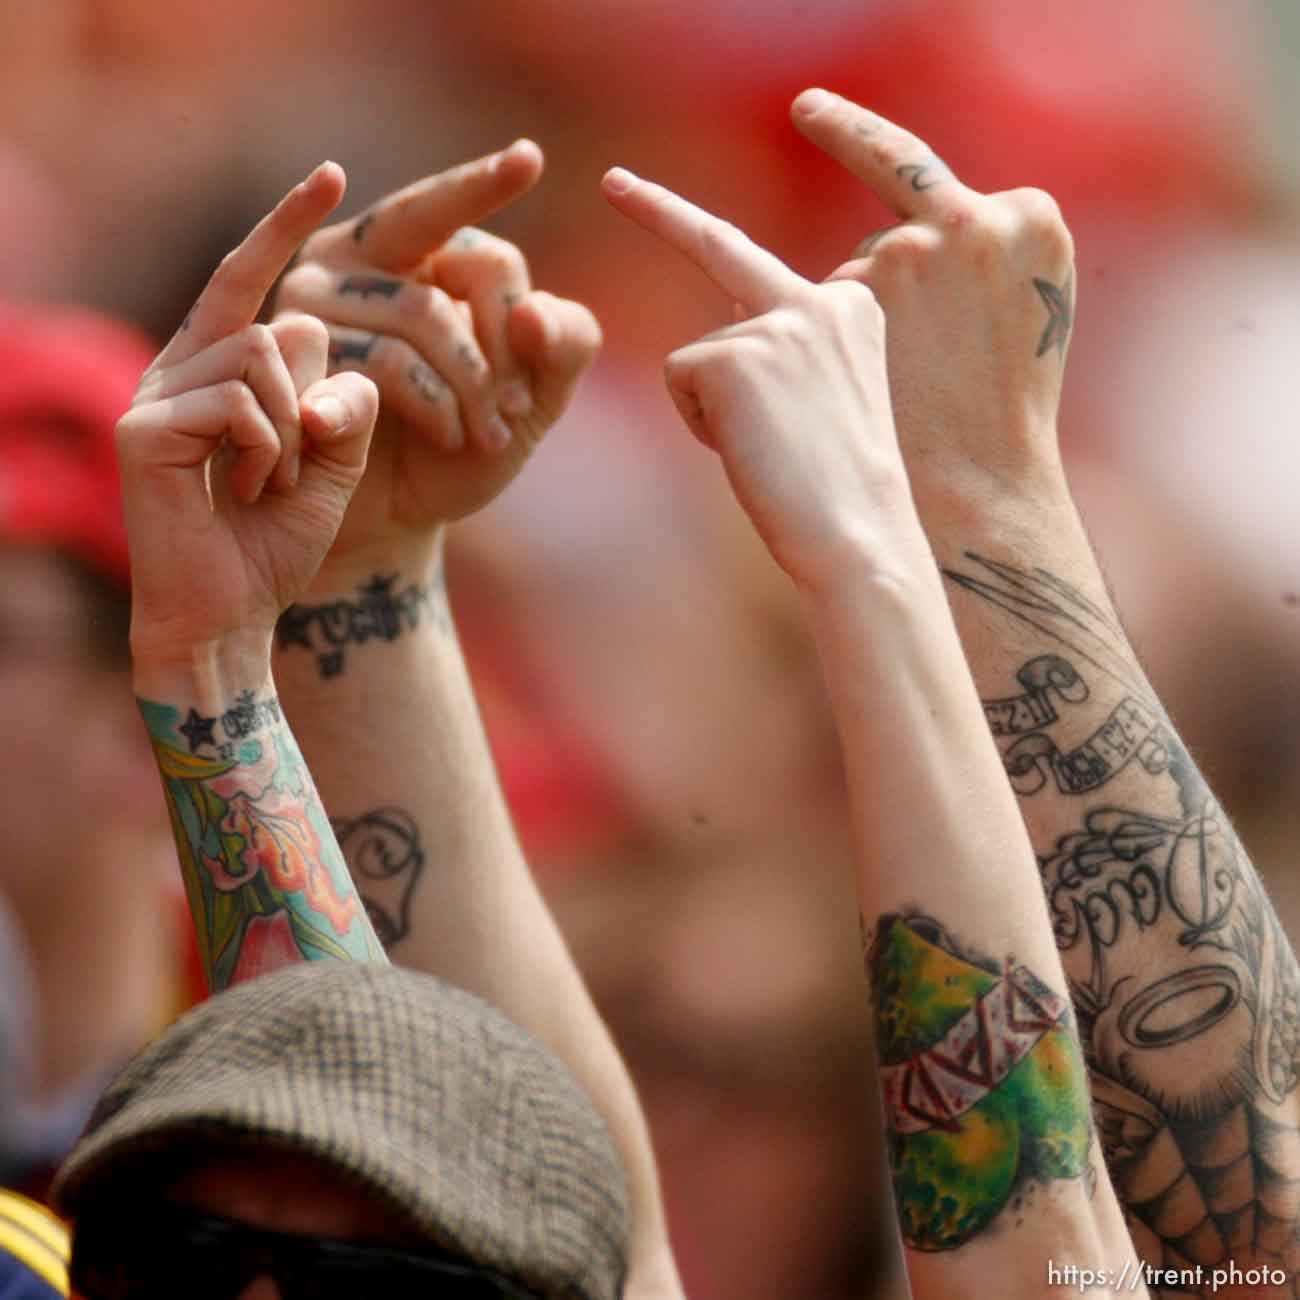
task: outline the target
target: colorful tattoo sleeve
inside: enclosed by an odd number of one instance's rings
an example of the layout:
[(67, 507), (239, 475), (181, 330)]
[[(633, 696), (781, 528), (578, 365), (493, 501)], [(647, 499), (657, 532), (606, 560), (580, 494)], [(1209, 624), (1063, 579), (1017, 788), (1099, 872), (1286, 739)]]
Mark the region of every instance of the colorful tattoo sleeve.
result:
[(140, 705), (157, 758), (188, 899), (209, 984), (215, 990), (293, 962), (324, 959), (386, 961), (354, 887), (307, 768), (274, 696), (257, 698), (247, 690), (220, 716), (206, 716), (191, 707), (184, 717), (171, 705), (141, 699)]
[(1001, 966), (959, 951), (944, 929), (929, 917), (889, 915), (881, 919), (868, 961), (874, 996), (886, 1133), (897, 1210), (904, 1242), (917, 1251), (953, 1251), (988, 1228), (1010, 1202), (1023, 1202), (1036, 1185), (1052, 1180), (1081, 1178), (1088, 1172), (1091, 1136), (1085, 1069), (1066, 1001), (1025, 968), (1008, 961)]

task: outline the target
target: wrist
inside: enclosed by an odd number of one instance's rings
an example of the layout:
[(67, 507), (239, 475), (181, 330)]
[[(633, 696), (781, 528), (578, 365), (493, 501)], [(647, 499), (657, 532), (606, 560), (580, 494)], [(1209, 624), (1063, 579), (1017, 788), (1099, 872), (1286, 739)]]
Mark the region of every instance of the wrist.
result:
[(435, 580), (441, 571), (447, 525), (440, 523), (432, 528), (396, 539), (389, 538), (350, 547), (345, 552), (328, 554), (314, 577), (295, 603), (311, 604), (326, 598), (354, 593), (377, 575), (397, 575), (403, 582), (425, 585)]
[(133, 689), (141, 700), (189, 703), (208, 712), (223, 710), (244, 690), (260, 691), (270, 686), (272, 628), (240, 629), (206, 641), (176, 644), (155, 630), (133, 627), (131, 637), (133, 664)]

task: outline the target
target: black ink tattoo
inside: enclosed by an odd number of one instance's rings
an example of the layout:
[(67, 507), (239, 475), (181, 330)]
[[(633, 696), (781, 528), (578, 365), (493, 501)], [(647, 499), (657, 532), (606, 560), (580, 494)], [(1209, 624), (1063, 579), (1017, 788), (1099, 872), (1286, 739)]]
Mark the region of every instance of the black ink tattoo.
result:
[(1060, 794), (1077, 794), (1098, 789), (1121, 771), (1135, 758), (1149, 774), (1156, 775), (1168, 769), (1170, 758), (1164, 720), (1135, 698), (1126, 696), (1086, 741), (1064, 754), (1049, 737), (1039, 732), (1022, 737), (1005, 752), (1004, 763), (1017, 794), (1030, 795), (1044, 788), (1050, 774)]
[[(384, 807), (357, 816), (331, 819), (331, 823), (357, 885), (358, 891), (378, 937), (387, 950), (410, 933), (410, 910), (413, 897), (425, 864), (425, 853), (417, 826), (410, 814), (399, 808)], [(367, 885), (382, 885), (383, 901)]]
[(378, 335), (372, 334), (359, 339), (348, 338), (344, 339), (331, 338), (329, 349), (329, 362), (336, 367), (343, 367), (350, 363), (363, 364), (367, 362), (378, 340)]
[(1144, 696), (1148, 693), (1145, 683), (1121, 648), (1125, 643), (1124, 632), (1117, 619), (1071, 584), (1064, 582), (1045, 568), (1026, 570), (967, 551), (964, 557), (984, 573), (979, 575), (946, 568), (943, 575), (951, 582), (994, 605), (1070, 650), (1073, 659), (1088, 664), (1131, 694)]
[[(228, 758), (234, 755), (234, 743), (248, 738), (258, 731), (280, 721), (282, 716), (277, 697), (271, 696), (258, 701), (251, 690), (245, 690), (238, 695), (233, 706), (220, 716), (204, 716), (191, 707), (184, 721), (176, 728), (185, 738), (192, 755), (205, 745), (215, 750), (217, 757)], [(217, 740), (215, 731), (218, 724), (226, 741)]]
[(475, 375), (482, 373), (486, 368), (486, 362), (478, 352), (467, 342), (462, 341), (456, 345), (456, 358)]
[(438, 631), (450, 634), (451, 624), (441, 568), (432, 580), (424, 585), (411, 584), (400, 591), (393, 590), (398, 574), (378, 574), (358, 588), (358, 600), (342, 599), (317, 606), (293, 605), (282, 614), (277, 625), (277, 643), (281, 649), (299, 647), (316, 652), (318, 669), (323, 679), (338, 676), (344, 671), (346, 646), (365, 644), (373, 640), (391, 643), (406, 633), (418, 629), (426, 620)]
[(935, 155), (931, 155), (921, 163), (902, 164), (897, 167), (896, 173), (899, 178), (907, 181), (914, 192), (923, 192), (951, 179), (952, 174), (946, 163)]
[(1073, 703), (1085, 701), (1089, 696), (1088, 687), (1072, 664), (1056, 655), (1043, 655), (1030, 660), (1017, 672), (1017, 679), (1025, 688), (1025, 694), (982, 702), (986, 718), (994, 736), (1019, 735), (1042, 728), (1056, 721), (1058, 715), (1050, 697), (1053, 691), (1063, 700)]
[(358, 244), (362, 243), (375, 219), (375, 212), (367, 211), (356, 220), (352, 230), (353, 241)]
[(1073, 277), (1069, 276), (1059, 288), (1043, 278), (1034, 277), (1033, 284), (1049, 314), (1049, 318), (1036, 346), (1035, 357), (1040, 358), (1052, 348), (1056, 348), (1060, 357), (1064, 358), (1073, 322)]
[(408, 378), (422, 398), (433, 405), (441, 401), (449, 394), (447, 386), (430, 366), (423, 362), (416, 362), (408, 369)]
[[(1023, 569), (968, 553), (974, 572), (947, 571), (949, 580), (1068, 650), (1072, 661), (1091, 666), (1093, 731), (1065, 755), (1041, 730), (1022, 737), (1006, 752), (1008, 769), (1024, 795), (1050, 788), (1070, 798), (1049, 807), (1076, 808), (1076, 800), (1126, 770), (1128, 798), (1090, 806), (1038, 861), (1057, 944), (1062, 954), (1092, 1080), (1095, 1121), (1133, 1236), (1148, 1263), (1161, 1267), (1263, 1265), (1284, 1273), (1289, 1294), (1300, 1285), (1300, 968), (1243, 846), (1142, 678), (1114, 615), (1045, 568)], [(1104, 678), (1113, 686), (1108, 701), (1097, 690)], [(1039, 807), (1037, 826), (1050, 814)]]
[(391, 300), (402, 290), (403, 284), (401, 280), (388, 277), (369, 275), (349, 275), (341, 279), (338, 288), (340, 296), (353, 294), (365, 299), (373, 295)]

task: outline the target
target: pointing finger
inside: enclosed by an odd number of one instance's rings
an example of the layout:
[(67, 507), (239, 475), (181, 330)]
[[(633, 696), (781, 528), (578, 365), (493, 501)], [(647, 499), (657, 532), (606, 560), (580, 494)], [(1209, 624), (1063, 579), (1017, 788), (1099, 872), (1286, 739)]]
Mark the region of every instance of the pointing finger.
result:
[(411, 271), (462, 227), (471, 226), (528, 192), (539, 179), (544, 165), (540, 148), (530, 140), (519, 140), (503, 150), (421, 180), (380, 200), (353, 223), (331, 228), (314, 247), (315, 255), (338, 264), (362, 262), (377, 268), (395, 272)]
[(620, 167), (607, 172), (602, 184), (603, 193), (616, 209), (688, 257), (720, 287), (752, 313), (760, 313), (780, 304), (801, 298), (810, 287), (809, 283), (735, 227), (655, 183), (644, 181)]
[(155, 367), (173, 365), (192, 356), (210, 344), (253, 323), (268, 292), (304, 240), (337, 205), (347, 184), (342, 170), (336, 163), (324, 162), (305, 181), (294, 187), (220, 264), (201, 293), (185, 323), (156, 360)]
[(886, 119), (843, 98), (818, 88), (798, 95), (792, 107), (792, 121), (802, 133), (870, 187), (886, 205), (902, 218), (930, 215), (952, 205), (954, 200), (971, 193), (923, 141)]

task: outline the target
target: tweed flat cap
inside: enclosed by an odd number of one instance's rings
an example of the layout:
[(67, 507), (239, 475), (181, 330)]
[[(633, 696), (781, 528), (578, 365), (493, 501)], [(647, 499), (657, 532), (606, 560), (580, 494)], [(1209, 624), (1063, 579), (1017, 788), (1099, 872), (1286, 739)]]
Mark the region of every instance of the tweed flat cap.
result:
[(541, 1044), (478, 998), (431, 977), (391, 967), (324, 961), (279, 970), (223, 992), (186, 1014), (135, 1058), (104, 1092), (82, 1138), (59, 1172), (53, 1195), (59, 1208), (72, 1216), (112, 1184), (124, 1167), (186, 1145), (282, 1147), (316, 1157), (385, 1202), (407, 1223), (439, 1246), (555, 1300), (609, 1300), (623, 1293), (630, 1225), (622, 1167), (603, 1122), (565, 1067)]

